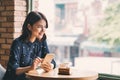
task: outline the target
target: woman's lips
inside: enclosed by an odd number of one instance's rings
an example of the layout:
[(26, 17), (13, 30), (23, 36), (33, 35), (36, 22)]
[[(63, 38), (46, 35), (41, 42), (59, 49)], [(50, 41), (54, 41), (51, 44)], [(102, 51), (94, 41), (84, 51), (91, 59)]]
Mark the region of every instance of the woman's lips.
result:
[(40, 39), (43, 35), (43, 32), (40, 32), (39, 35)]
[(42, 32), (39, 32), (39, 35), (42, 35)]

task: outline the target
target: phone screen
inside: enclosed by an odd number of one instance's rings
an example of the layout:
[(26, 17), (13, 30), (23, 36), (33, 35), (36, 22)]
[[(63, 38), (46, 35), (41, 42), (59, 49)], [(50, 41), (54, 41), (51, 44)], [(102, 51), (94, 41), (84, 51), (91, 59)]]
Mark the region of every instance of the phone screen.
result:
[(50, 54), (46, 54), (45, 59), (44, 57), (43, 64), (45, 62), (49, 62), (50, 63), (54, 57), (54, 54), (52, 53), (48, 53)]

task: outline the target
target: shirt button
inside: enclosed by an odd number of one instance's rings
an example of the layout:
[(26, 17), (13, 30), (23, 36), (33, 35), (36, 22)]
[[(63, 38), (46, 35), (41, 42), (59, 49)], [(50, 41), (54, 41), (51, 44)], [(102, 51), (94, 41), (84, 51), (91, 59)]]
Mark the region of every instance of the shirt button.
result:
[(46, 48), (45, 46), (44, 48)]
[(15, 65), (18, 65), (16, 62)]
[(17, 48), (20, 49), (20, 47)]
[(18, 57), (16, 56), (15, 56), (16, 58)]
[(22, 62), (23, 64), (25, 63), (23, 62)]
[(33, 48), (35, 48), (34, 45)]

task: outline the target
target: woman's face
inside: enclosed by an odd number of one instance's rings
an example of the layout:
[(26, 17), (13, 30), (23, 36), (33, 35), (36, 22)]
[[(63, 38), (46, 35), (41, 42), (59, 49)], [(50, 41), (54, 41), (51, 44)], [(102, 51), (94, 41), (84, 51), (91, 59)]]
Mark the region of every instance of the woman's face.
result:
[(45, 32), (46, 28), (46, 21), (42, 19), (43, 20), (40, 20), (37, 22), (32, 26), (31, 25), (31, 29), (30, 29), (32, 33), (31, 37), (33, 37), (37, 38), (41, 40), (41, 39), (43, 36)]

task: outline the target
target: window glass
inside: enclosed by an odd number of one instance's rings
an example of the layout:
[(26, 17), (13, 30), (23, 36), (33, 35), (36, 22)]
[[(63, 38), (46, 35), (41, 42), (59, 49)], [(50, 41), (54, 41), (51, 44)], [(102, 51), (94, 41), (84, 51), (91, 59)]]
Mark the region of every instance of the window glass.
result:
[[(90, 69), (93, 70), (103, 73), (106, 73), (120, 75), (120, 68), (119, 70), (120, 64), (120, 58), (119, 60), (120, 54), (120, 5), (120, 0), (86, 0), (75, 0), (37, 0), (39, 1), (38, 6), (39, 6), (37, 10), (43, 12), (46, 16), (48, 20), (49, 24), (49, 28), (47, 29), (48, 43), (50, 51), (51, 52), (52, 52), (56, 55), (55, 59), (57, 63), (57, 65), (64, 62), (68, 62), (73, 66), (83, 69), (89, 69), (89, 67), (94, 67)], [(36, 8), (33, 4), (33, 10), (36, 10)], [(35, 4), (35, 1), (32, 2)]]

